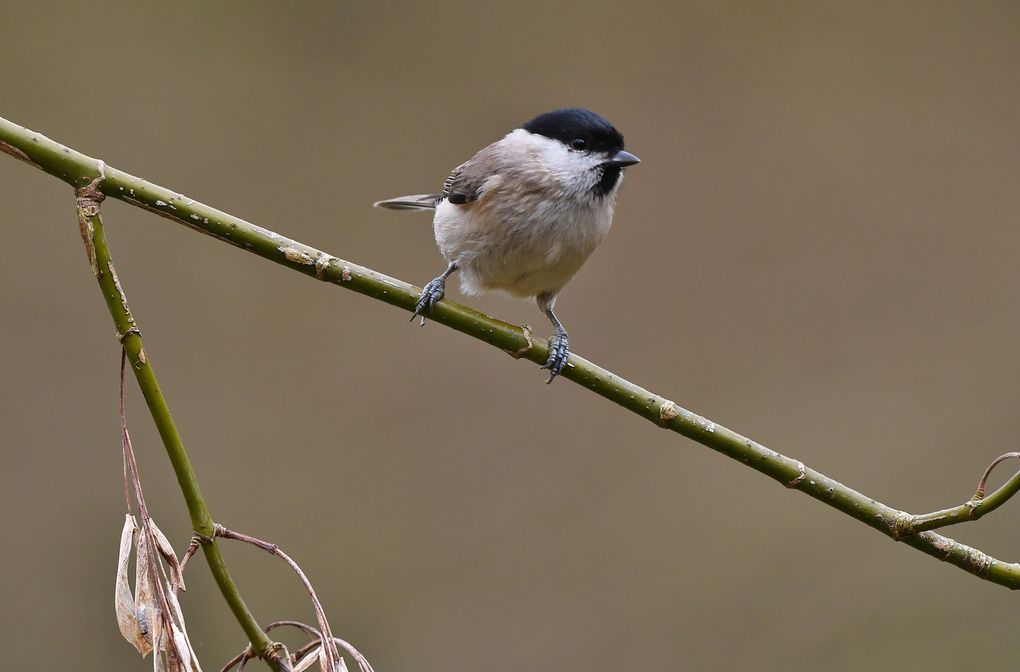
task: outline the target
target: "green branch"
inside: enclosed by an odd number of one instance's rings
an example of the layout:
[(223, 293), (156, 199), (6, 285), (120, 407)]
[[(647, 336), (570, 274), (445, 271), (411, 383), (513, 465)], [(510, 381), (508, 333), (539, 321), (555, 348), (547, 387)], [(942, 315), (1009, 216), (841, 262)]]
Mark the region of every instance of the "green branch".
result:
[[(1013, 589), (1020, 588), (1020, 564), (1000, 562), (983, 552), (930, 531), (957, 521), (950, 519), (928, 520), (932, 514), (917, 516), (895, 509), (868, 497), (794, 459), (782, 455), (632, 383), (574, 354), (562, 376), (654, 423), (700, 443), (746, 465), (792, 489), (796, 489), (860, 521), (890, 537), (984, 579)], [(290, 239), (126, 173), (106, 167), (106, 177), (96, 186), (102, 193), (153, 212), (299, 272), (411, 311), (417, 299), (419, 288)], [(37, 133), (0, 119), (0, 149), (78, 188), (91, 183), (98, 175), (98, 161), (58, 144)], [(542, 365), (547, 358), (547, 342), (533, 339), (525, 329), (493, 318), (446, 299), (437, 304), (430, 319), (517, 356)], [(1020, 477), (1015, 477), (996, 496), (996, 507), (1020, 489)]]
[(279, 651), (260, 627), (246, 605), (228, 571), (215, 537), (216, 527), (203, 499), (195, 474), (143, 346), (141, 336), (114, 267), (100, 212), (103, 197), (96, 187), (102, 182), (103, 165), (99, 164), (99, 174), (93, 182), (76, 190), (76, 202), (80, 231), (90, 265), (99, 285), (138, 384), (163, 442), (188, 507), (193, 529), (199, 536), (210, 571), (225, 600), (251, 642), (253, 649), (275, 670), (282, 672), (286, 669), (278, 655)]

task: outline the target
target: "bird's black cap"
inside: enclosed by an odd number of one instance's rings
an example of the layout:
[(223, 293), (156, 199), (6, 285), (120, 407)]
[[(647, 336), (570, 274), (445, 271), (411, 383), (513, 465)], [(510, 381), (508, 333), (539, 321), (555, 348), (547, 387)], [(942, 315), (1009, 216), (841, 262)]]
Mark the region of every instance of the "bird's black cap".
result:
[(623, 149), (624, 141), (622, 134), (609, 122), (599, 115), (587, 109), (574, 107), (559, 109), (539, 115), (522, 126), (524, 130), (560, 141), (569, 146), (577, 138), (584, 139), (587, 151), (614, 153)]

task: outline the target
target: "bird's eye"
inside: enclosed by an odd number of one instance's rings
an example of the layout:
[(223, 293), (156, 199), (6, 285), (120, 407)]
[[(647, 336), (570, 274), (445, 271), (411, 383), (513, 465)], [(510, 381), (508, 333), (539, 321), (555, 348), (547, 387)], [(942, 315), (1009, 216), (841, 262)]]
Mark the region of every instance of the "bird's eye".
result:
[(570, 143), (572, 148), (576, 150), (582, 150), (586, 149), (587, 145), (587, 141), (583, 138), (575, 138)]

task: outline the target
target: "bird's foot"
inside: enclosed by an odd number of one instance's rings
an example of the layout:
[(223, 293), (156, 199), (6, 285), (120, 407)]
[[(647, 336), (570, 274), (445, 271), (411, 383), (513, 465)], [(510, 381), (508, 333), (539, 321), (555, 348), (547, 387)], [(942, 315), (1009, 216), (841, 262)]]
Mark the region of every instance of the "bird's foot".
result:
[(425, 312), (431, 314), (432, 308), (439, 300), (443, 298), (445, 291), (445, 276), (440, 276), (426, 284), (415, 307), (411, 320), (412, 321), (417, 317), (421, 317), (421, 326), (425, 326)]
[(568, 362), (569, 356), (569, 344), (567, 335), (565, 331), (556, 331), (550, 340), (549, 345), (549, 354), (546, 364), (540, 368), (547, 369), (550, 373), (547, 384), (551, 383), (562, 371)]

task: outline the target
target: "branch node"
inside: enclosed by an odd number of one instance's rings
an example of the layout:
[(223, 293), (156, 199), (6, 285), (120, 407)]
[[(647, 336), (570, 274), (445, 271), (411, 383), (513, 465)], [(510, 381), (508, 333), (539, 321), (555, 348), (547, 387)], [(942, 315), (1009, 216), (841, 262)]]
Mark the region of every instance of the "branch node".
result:
[(116, 337), (119, 343), (123, 344), (126, 337), (133, 334), (136, 335), (141, 336), (141, 332), (136, 326), (132, 326), (122, 333), (116, 333)]
[(915, 517), (909, 513), (903, 512), (899, 512), (894, 517), (890, 525), (890, 533), (892, 538), (897, 541), (905, 537), (914, 535), (917, 531), (915, 527)]
[(94, 226), (91, 219), (98, 216), (105, 196), (98, 188), (105, 178), (105, 165), (102, 160), (98, 160), (98, 175), (89, 184), (76, 190), (76, 207), (81, 236), (85, 247), (87, 257), (94, 276), (100, 278), (100, 271), (97, 263), (94, 238)]
[(218, 529), (222, 527), (218, 524), (214, 524), (214, 534), (211, 536), (207, 536), (197, 531), (193, 531), (193, 540), (197, 540), (201, 545), (208, 545), (214, 542), (214, 536), (218, 536)]
[(796, 477), (784, 484), (785, 487), (789, 489), (793, 489), (806, 479), (807, 475), (806, 472), (806, 468), (803, 462), (797, 461), (796, 465), (799, 473)]
[(529, 325), (522, 325), (522, 334), (526, 342), (525, 346), (515, 351), (506, 351), (513, 359), (519, 359), (534, 347), (534, 343), (532, 337), (533, 332)]
[(105, 200), (105, 195), (100, 191), (98, 187), (106, 178), (106, 165), (100, 158), (97, 162), (97, 176), (86, 185), (76, 189), (76, 196), (80, 202), (84, 200), (94, 202), (98, 209), (98, 204)]
[(315, 277), (320, 280), (325, 280), (328, 273), (330, 263), (336, 258), (329, 254), (323, 253), (315, 262)]
[(285, 645), (274, 640), (264, 651), (260, 652), (259, 657), (266, 661), (275, 660), (281, 665), (284, 670), (293, 670), (290, 659), (290, 654)]
[(658, 424), (662, 427), (666, 427), (669, 423), (680, 415), (680, 409), (673, 401), (667, 400), (663, 400), (663, 402), (660, 406)]

